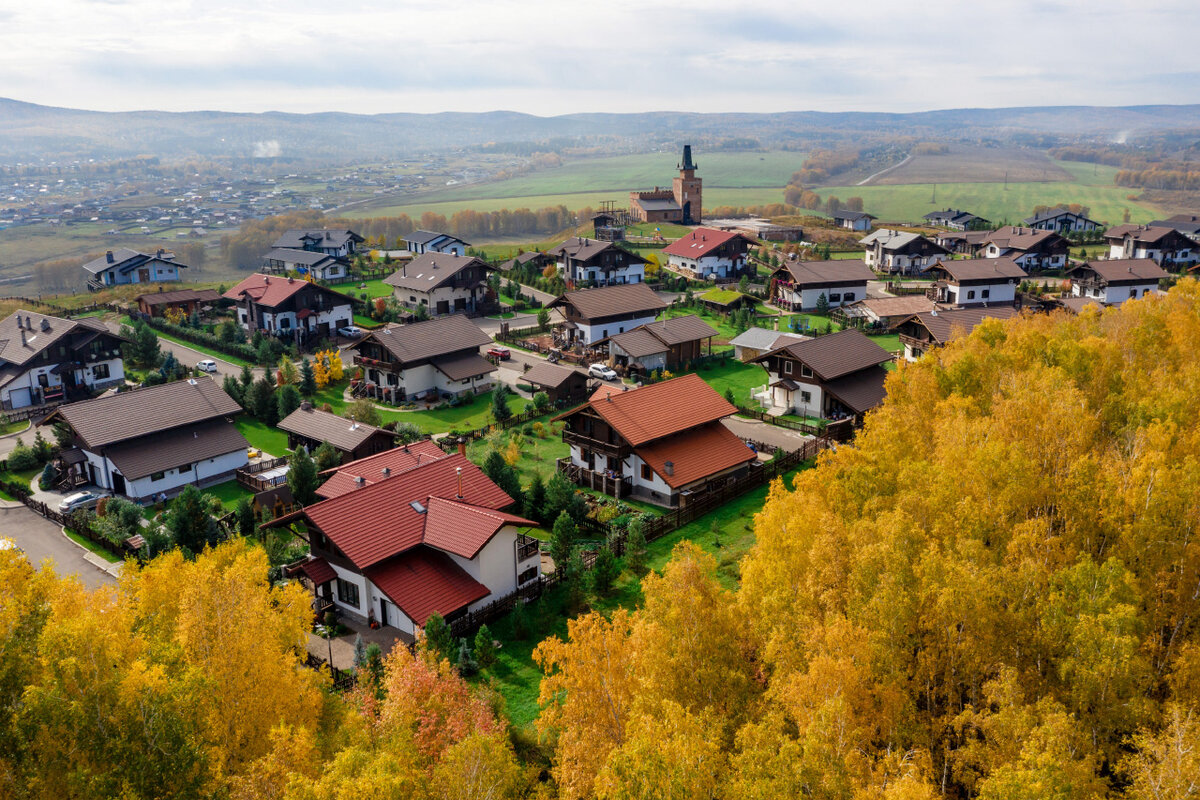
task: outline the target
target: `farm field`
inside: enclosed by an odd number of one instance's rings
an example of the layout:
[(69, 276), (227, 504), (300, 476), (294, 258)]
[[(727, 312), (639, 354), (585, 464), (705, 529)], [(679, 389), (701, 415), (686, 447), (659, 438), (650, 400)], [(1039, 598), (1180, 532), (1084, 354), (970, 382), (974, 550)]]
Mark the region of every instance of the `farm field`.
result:
[(974, 147), (951, 145), (948, 153), (936, 155), (915, 155), (902, 165), (871, 181), (868, 186), (939, 183), (1004, 182), (1006, 175), (1009, 182), (1063, 182), (1072, 180), (1072, 175), (1043, 152), (1031, 149)]

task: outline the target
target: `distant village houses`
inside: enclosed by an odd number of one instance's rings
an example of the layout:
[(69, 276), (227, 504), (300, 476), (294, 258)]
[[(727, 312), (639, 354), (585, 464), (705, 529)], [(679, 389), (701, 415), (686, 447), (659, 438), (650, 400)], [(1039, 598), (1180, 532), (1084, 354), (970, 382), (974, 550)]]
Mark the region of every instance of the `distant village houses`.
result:
[(854, 231), (867, 231), (871, 228), (876, 217), (870, 214), (859, 211), (841, 210), (831, 214), (834, 224), (838, 227)]
[(1009, 258), (1027, 272), (1061, 269), (1066, 267), (1069, 255), (1070, 243), (1056, 232), (1017, 226), (1004, 226), (989, 234), (980, 254), (986, 259)]
[(1036, 230), (1051, 231), (1061, 234), (1091, 231), (1096, 230), (1102, 227), (1101, 223), (1064, 208), (1057, 208), (1040, 212), (1023, 220), (1024, 225)]

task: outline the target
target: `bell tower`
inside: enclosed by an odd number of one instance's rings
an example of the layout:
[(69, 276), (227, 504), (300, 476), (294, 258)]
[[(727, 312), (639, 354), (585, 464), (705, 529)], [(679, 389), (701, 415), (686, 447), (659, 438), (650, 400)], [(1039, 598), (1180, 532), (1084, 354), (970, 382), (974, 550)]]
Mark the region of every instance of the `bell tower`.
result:
[(682, 216), (681, 223), (686, 224), (700, 224), (702, 214), (702, 180), (695, 176), (696, 166), (692, 159), (691, 144), (685, 144), (683, 150), (683, 156), (679, 166), (680, 174), (673, 181), (673, 194), (676, 202), (682, 210)]

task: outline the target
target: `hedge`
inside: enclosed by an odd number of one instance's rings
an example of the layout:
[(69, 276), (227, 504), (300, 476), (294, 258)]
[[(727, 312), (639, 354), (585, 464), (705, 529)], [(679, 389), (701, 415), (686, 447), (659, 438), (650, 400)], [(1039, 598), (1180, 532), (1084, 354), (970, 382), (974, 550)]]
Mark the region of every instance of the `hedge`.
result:
[(237, 357), (253, 364), (257, 363), (258, 357), (256, 349), (248, 344), (225, 342), (215, 335), (195, 328), (172, 324), (159, 317), (142, 318), (153, 328), (160, 330), (184, 341), (205, 346), (223, 353)]

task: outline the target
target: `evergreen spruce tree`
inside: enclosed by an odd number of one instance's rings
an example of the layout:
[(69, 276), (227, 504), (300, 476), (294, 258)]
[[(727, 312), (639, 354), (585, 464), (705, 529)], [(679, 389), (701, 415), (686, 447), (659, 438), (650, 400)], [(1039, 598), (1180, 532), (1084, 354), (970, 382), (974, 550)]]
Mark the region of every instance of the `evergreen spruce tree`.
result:
[(306, 398), (310, 398), (316, 393), (317, 389), (314, 372), (311, 361), (307, 357), (303, 359), (300, 370), (300, 382), (299, 386), (301, 394)]

